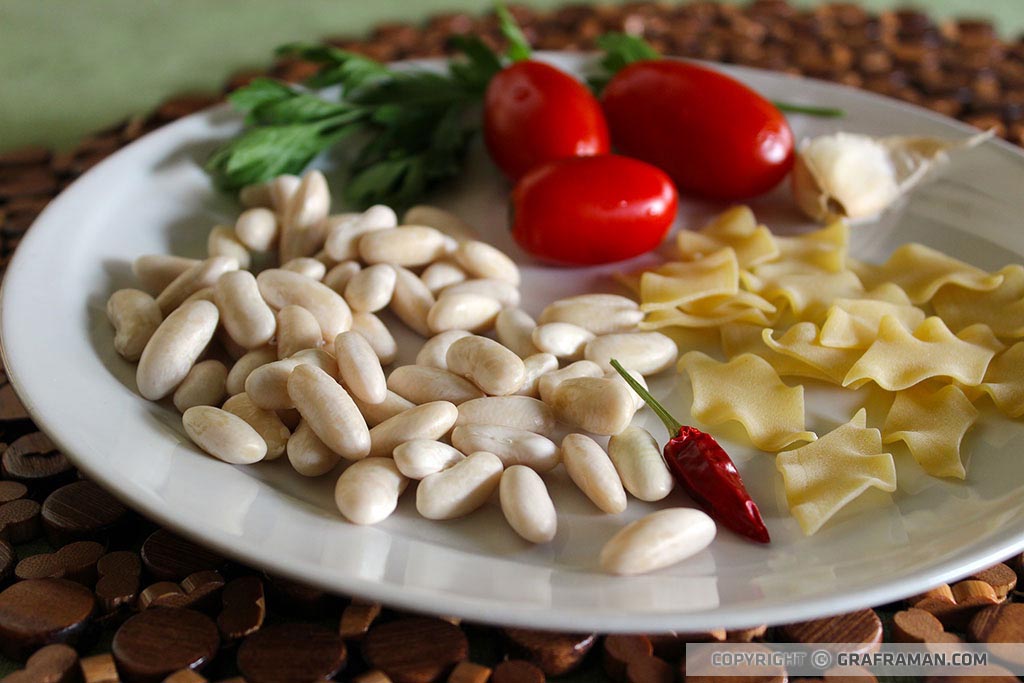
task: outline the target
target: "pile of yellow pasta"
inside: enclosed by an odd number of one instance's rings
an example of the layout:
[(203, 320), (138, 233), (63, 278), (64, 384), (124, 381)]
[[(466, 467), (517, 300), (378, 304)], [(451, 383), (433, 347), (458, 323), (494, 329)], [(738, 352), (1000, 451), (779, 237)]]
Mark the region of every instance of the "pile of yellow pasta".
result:
[[(930, 476), (966, 478), (960, 442), (979, 414), (974, 403), (987, 393), (1000, 411), (1013, 419), (1024, 415), (1024, 272), (1016, 263), (991, 274), (921, 244), (904, 244), (882, 266), (859, 262), (848, 255), (848, 227), (840, 221), (813, 233), (792, 237), (775, 236), (745, 207), (736, 207), (698, 231), (680, 231), (678, 238), (679, 261), (621, 279), (641, 297), (645, 328), (718, 328), (726, 363), (694, 350), (683, 355), (678, 368), (689, 375), (693, 388), (692, 417), (710, 426), (738, 420), (756, 448), (776, 453), (790, 509), (806, 534), (813, 534), (840, 509), (872, 487), (891, 492), (897, 487), (894, 460), (882, 445), (901, 441)], [(800, 377), (854, 389), (871, 382), (894, 395), (882, 429), (868, 428), (864, 408), (848, 422), (819, 438), (805, 427), (803, 385), (787, 386), (780, 377)]]

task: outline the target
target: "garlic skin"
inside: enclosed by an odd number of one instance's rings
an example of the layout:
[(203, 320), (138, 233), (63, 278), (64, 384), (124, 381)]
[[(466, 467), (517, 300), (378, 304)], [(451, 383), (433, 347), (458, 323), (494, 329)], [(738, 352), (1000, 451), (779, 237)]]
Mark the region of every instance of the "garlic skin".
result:
[(916, 186), (933, 170), (947, 161), (949, 152), (973, 147), (994, 136), (993, 130), (958, 141), (919, 136), (900, 136), (878, 137), (842, 132), (804, 140), (797, 151), (791, 182), (794, 199), (802, 211), (811, 218), (823, 222), (844, 218), (853, 223), (867, 221), (876, 218), (897, 200)]

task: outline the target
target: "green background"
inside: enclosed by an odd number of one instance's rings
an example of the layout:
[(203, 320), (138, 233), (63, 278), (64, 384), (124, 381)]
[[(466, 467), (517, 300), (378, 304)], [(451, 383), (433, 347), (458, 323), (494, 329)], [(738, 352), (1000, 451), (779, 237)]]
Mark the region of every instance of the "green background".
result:
[[(182, 91), (215, 90), (229, 74), (241, 68), (267, 65), (274, 46), (291, 40), (360, 34), (382, 20), (417, 20), (442, 10), (486, 11), (492, 4), (491, 0), (203, 0), (0, 0), (0, 150), (28, 143), (67, 146), (85, 134), (121, 120), (128, 114), (145, 111), (167, 96)], [(934, 0), (917, 4), (937, 16), (988, 16), (996, 18), (1004, 35), (1015, 35), (1024, 29), (1024, 0)], [(864, 0), (865, 5), (876, 9), (905, 4), (895, 0)], [(542, 8), (563, 4), (566, 0), (535, 0), (525, 3)], [(796, 0), (796, 4), (813, 5), (815, 0)]]

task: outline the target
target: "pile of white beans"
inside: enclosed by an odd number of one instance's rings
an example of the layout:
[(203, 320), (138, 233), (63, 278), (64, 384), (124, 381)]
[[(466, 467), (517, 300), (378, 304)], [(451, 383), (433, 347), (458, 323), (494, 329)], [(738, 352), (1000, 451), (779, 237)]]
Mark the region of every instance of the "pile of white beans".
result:
[[(115, 330), (114, 348), (126, 360), (136, 362), (139, 394), (155, 402), (170, 397), (191, 440), (210, 455), (232, 464), (249, 464), (285, 456), (300, 476), (319, 477), (346, 463), (334, 489), (338, 510), (353, 524), (375, 524), (391, 515), (410, 480), (416, 480), (416, 508), (426, 519), (443, 520), (468, 515), (496, 494), (509, 525), (528, 542), (544, 543), (555, 537), (558, 515), (542, 475), (559, 465), (599, 510), (615, 515), (627, 507), (627, 492), (644, 502), (665, 499), (674, 485), (653, 436), (629, 423), (644, 404), (608, 364), (616, 357), (638, 381), (673, 366), (678, 355), (675, 343), (663, 334), (636, 330), (643, 315), (635, 301), (612, 294), (588, 294), (555, 301), (536, 320), (520, 308), (520, 270), (506, 254), (475, 238), (473, 229), (451, 213), (425, 205), (408, 210), (400, 226), (394, 210), (377, 205), (361, 213), (329, 214), (331, 199), (326, 178), (316, 170), (301, 177), (287, 176), (242, 191), (243, 210), (233, 227), (217, 226), (210, 231), (205, 261), (166, 255), (141, 256), (132, 267), (142, 289), (122, 289), (111, 295), (106, 310)], [(599, 560), (606, 571), (631, 575), (669, 565), (706, 547), (715, 536), (715, 524), (700, 511), (678, 508), (657, 512), (626, 526), (607, 543)], [(384, 310), (426, 339), (413, 364), (393, 368), (398, 345), (379, 313)], [(281, 263), (256, 275), (250, 272), (257, 255)], [(606, 451), (591, 435), (611, 437)]]

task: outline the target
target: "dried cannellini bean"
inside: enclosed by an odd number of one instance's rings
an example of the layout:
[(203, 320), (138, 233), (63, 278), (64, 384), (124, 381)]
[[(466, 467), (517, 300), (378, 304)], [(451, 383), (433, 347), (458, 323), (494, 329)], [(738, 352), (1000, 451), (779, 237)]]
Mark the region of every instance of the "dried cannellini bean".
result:
[(497, 456), (484, 452), (477, 452), (468, 456), (463, 460), (449, 468), (426, 477), (418, 484), (416, 495), (416, 504), (418, 512), (425, 518), (436, 520), (452, 519), (466, 515), (482, 506), (498, 486), (503, 470), (503, 466)]
[(436, 335), (427, 340), (421, 348), (416, 357), (416, 365), (433, 367), (447, 370), (447, 352), (452, 343), (464, 337), (472, 336), (470, 332), (463, 330), (450, 330)]
[(264, 347), (250, 351), (237, 360), (229, 371), (226, 382), (226, 390), (230, 397), (245, 392), (245, 383), (249, 375), (258, 368), (278, 360), (276, 349), (272, 347)]
[(494, 453), (506, 467), (514, 465), (524, 465), (540, 472), (547, 472), (554, 468), (561, 460), (558, 445), (544, 436), (521, 429), (496, 425), (469, 424), (456, 426), (452, 433), (452, 443), (459, 451), (467, 453), (482, 451)]
[(260, 461), (266, 456), (267, 447), (262, 437), (248, 424), (236, 415), (212, 406), (198, 406), (187, 409), (182, 417), (182, 422), (185, 430), (191, 440), (204, 451), (225, 462), (232, 464), (250, 464)]
[(518, 267), (508, 256), (496, 248), (486, 243), (475, 240), (471, 240), (460, 243), (454, 254), (455, 261), (469, 274), (475, 278), (492, 278), (507, 281), (516, 286), (520, 285), (520, 275)]
[(538, 392), (541, 400), (547, 403), (551, 402), (556, 388), (562, 382), (569, 379), (581, 377), (600, 377), (604, 376), (600, 366), (591, 361), (581, 360), (569, 365), (564, 368), (547, 373), (538, 380)]
[(183, 413), (189, 408), (197, 406), (219, 406), (227, 393), (225, 388), (228, 371), (225, 365), (217, 360), (205, 360), (195, 364), (173, 393), (173, 403), (178, 410)]
[(486, 393), (493, 396), (502, 396), (511, 394), (518, 390), (525, 378), (525, 368), (523, 362), (517, 355), (494, 340), (478, 336), (469, 336), (457, 340), (451, 344), (446, 355), (446, 362), (450, 371), (469, 380)]
[(337, 336), (334, 343), (335, 356), (338, 364), (340, 378), (352, 395), (369, 404), (381, 403), (387, 396), (388, 387), (382, 367), (376, 353), (367, 340), (359, 332), (349, 331)]
[(288, 358), (302, 350), (318, 348), (323, 344), (322, 334), (318, 321), (311, 313), (301, 306), (289, 305), (280, 309), (277, 314), (277, 345), (278, 355), (280, 359)]
[(301, 416), (298, 411), (293, 408), (289, 408), (287, 409), (280, 409), (272, 411), (290, 431), (296, 429), (302, 420)]
[(385, 366), (394, 362), (398, 350), (396, 341), (387, 327), (375, 314), (366, 312), (354, 312), (352, 319), (352, 331), (357, 332), (365, 338), (377, 356), (381, 365)]
[(628, 367), (645, 376), (655, 374), (673, 366), (677, 360), (678, 350), (675, 341), (660, 332), (635, 332), (631, 333), (610, 334), (598, 337), (587, 344), (584, 355), (586, 359), (593, 361), (602, 366), (603, 371), (607, 372), (612, 369), (609, 362), (611, 358), (617, 359), (623, 366)]
[[(218, 326), (215, 335), (215, 339), (219, 342), (227, 357), (233, 361), (236, 361), (248, 353), (250, 351), (235, 342), (227, 333), (223, 326)], [(204, 299), (216, 304), (215, 298), (211, 295), (211, 299)]]
[(182, 304), (189, 303), (195, 301), (207, 301), (216, 304), (215, 291), (214, 287), (211, 286), (200, 289), (193, 293), (182, 302)]
[(107, 302), (106, 309), (107, 316), (115, 331), (114, 342), (115, 351), (126, 360), (134, 362), (139, 359), (146, 344), (164, 318), (154, 298), (145, 292), (137, 289), (122, 289), (113, 293)]
[(300, 352), (289, 358), (273, 362), (254, 369), (246, 379), (244, 389), (258, 407), (271, 410), (281, 410), (293, 408), (294, 404), (289, 394), (287, 386), (288, 380), (293, 370), (301, 364), (311, 364), (332, 375), (337, 372), (337, 363), (333, 356), (320, 349), (308, 349)]
[(507, 396), (489, 397), (464, 402), (458, 406), (459, 415), (456, 425), (482, 424), (512, 427), (544, 435), (549, 438), (555, 433), (556, 419), (553, 411), (548, 405), (536, 399), (523, 396)]
[(281, 269), (295, 272), (315, 280), (320, 281), (325, 277), (327, 268), (323, 262), (312, 257), (297, 257), (288, 261), (281, 266)]
[(465, 281), (467, 277), (465, 273), (460, 267), (455, 264), (445, 260), (441, 260), (433, 263), (426, 268), (419, 277), (432, 293), (436, 295), (445, 288)]
[(399, 367), (393, 370), (387, 381), (387, 388), (416, 404), (422, 404), (434, 401), (447, 401), (457, 405), (469, 400), (485, 396), (484, 392), (467, 380), (444, 369), (427, 366), (408, 365)]
[(415, 407), (413, 403), (389, 390), (384, 401), (376, 404), (368, 404), (355, 397), (353, 399), (365, 419), (368, 426), (372, 428), (395, 416), (405, 412)]
[(444, 295), (467, 294), (476, 294), (497, 300), (503, 308), (519, 306), (521, 297), (518, 288), (508, 281), (490, 278), (492, 279), (472, 279), (457, 283), (444, 288), (440, 294)]
[(162, 312), (166, 315), (183, 304), (189, 296), (204, 288), (214, 286), (220, 277), (226, 272), (238, 270), (238, 263), (234, 258), (215, 256), (200, 262), (182, 273), (177, 277), (157, 296), (156, 300)]
[(537, 324), (530, 315), (518, 308), (505, 308), (500, 312), (495, 321), (495, 330), (497, 338), (504, 345), (522, 358), (535, 354), (539, 351), (532, 341), (532, 334)]
[(277, 269), (268, 269), (259, 274), (257, 281), (262, 296), (270, 306), (279, 309), (291, 304), (301, 306), (314, 315), (319, 323), (325, 341), (332, 342), (337, 335), (349, 329), (351, 325), (351, 311), (341, 295), (322, 283), (294, 272)]
[(352, 310), (362, 312), (375, 312), (384, 308), (390, 303), (395, 287), (397, 276), (394, 268), (387, 264), (382, 263), (373, 265), (354, 274), (349, 280), (344, 291), (345, 298)]
[(196, 301), (182, 306), (167, 316), (150, 338), (141, 354), (136, 376), (139, 391), (144, 398), (155, 401), (167, 396), (181, 383), (213, 337), (219, 318), (217, 307), (210, 302)]
[(523, 359), (524, 369), (524, 381), (515, 394), (529, 396), (535, 398), (539, 396), (539, 384), (541, 377), (557, 370), (559, 365), (558, 358), (548, 353), (537, 353)]
[(289, 462), (298, 474), (308, 477), (316, 477), (325, 474), (333, 469), (342, 458), (321, 440), (306, 420), (302, 420), (296, 429), (288, 439), (286, 450)]
[(553, 539), (557, 530), (557, 516), (555, 508), (543, 480), (533, 469), (519, 465), (513, 465), (502, 473), (499, 488), (499, 498), (502, 510), (506, 519), (515, 532), (530, 543), (546, 543)]
[(361, 459), (369, 454), (371, 445), (370, 432), (358, 408), (347, 391), (330, 374), (312, 365), (302, 364), (293, 370), (287, 381), (287, 391), (295, 407), (316, 434), (331, 450), (349, 460)]
[(710, 545), (716, 534), (715, 522), (700, 510), (681, 508), (669, 508), (652, 513), (627, 525), (614, 535), (603, 547), (600, 556), (600, 566), (605, 572), (622, 575), (633, 575), (654, 571), (677, 563), (701, 551)]
[(325, 270), (323, 275), (319, 278), (316, 278), (322, 280), (326, 275), (326, 271), (336, 266), (339, 262), (329, 256), (324, 249), (319, 249), (311, 258), (323, 265)]
[(319, 170), (309, 170), (302, 178), (294, 193), (290, 196), (284, 209), (280, 210), (282, 222), (279, 246), (280, 259), (283, 263), (298, 257), (310, 256), (315, 253), (323, 246), (326, 235), (325, 222), (329, 213), (331, 197), (326, 178)]
[(358, 244), (359, 256), (363, 262), (368, 264), (389, 263), (406, 267), (422, 266), (433, 262), (442, 257), (447, 253), (445, 236), (433, 228), (422, 226), (403, 226), (389, 229), (371, 231), (361, 237)]
[(601, 510), (610, 514), (619, 514), (627, 508), (626, 495), (617, 471), (606, 453), (593, 439), (581, 434), (569, 434), (563, 439), (561, 447), (562, 461), (569, 476), (584, 494)]
[(324, 250), (335, 260), (342, 261), (359, 258), (359, 242), (364, 235), (370, 232), (398, 227), (397, 217), (391, 208), (383, 205), (376, 205), (359, 214), (345, 214), (334, 217), (329, 217), (327, 221), (327, 237)]
[(361, 266), (358, 262), (349, 260), (341, 262), (332, 267), (322, 278), (323, 283), (339, 294), (343, 294), (347, 284), (353, 276), (361, 270)]
[(136, 258), (132, 265), (132, 271), (144, 290), (155, 295), (161, 292), (178, 277), (201, 262), (196, 259), (160, 254), (158, 255), (146, 255)]
[(260, 293), (256, 278), (249, 271), (233, 271), (221, 275), (214, 287), (214, 299), (220, 311), (224, 329), (233, 341), (245, 348), (252, 349), (265, 345), (272, 339), (276, 331), (277, 323), (274, 313), (264, 300)]
[(576, 360), (581, 358), (587, 343), (596, 337), (588, 330), (570, 323), (556, 322), (542, 324), (535, 328), (532, 335), (532, 341), (539, 350), (553, 355), (560, 359), (567, 359)]
[(403, 217), (403, 225), (419, 225), (432, 227), (458, 240), (467, 240), (476, 239), (477, 233), (475, 229), (455, 214), (435, 206), (425, 205), (416, 205), (407, 210)]
[(248, 269), (251, 264), (251, 256), (245, 245), (240, 241), (231, 227), (218, 225), (211, 229), (207, 242), (207, 253), (209, 257), (220, 256), (236, 259), (241, 269)]
[(427, 323), (431, 331), (435, 334), (453, 330), (468, 330), (472, 332), (481, 332), (491, 328), (501, 308), (501, 303), (487, 296), (471, 293), (462, 293), (450, 294), (444, 291), (428, 312)]
[(376, 458), (370, 457), (352, 464), (340, 475), (335, 488), (335, 502), (342, 515), (352, 523), (364, 525), (376, 524), (391, 515), (396, 508), (400, 496), (408, 484), (408, 479), (400, 473), (394, 461), (389, 458)]
[(272, 206), (272, 200), (270, 194), (270, 182), (262, 182), (243, 186), (239, 192), (239, 200), (242, 205), (248, 208), (256, 207), (265, 208)]
[(409, 479), (418, 480), (446, 469), (465, 459), (463, 453), (449, 445), (435, 440), (417, 439), (400, 444), (395, 447), (393, 454), (394, 460), (400, 472)]
[(640, 500), (651, 502), (664, 499), (671, 491), (674, 485), (672, 476), (665, 463), (660, 449), (653, 436), (646, 429), (631, 426), (620, 433), (611, 437), (608, 446), (608, 454), (620, 476), (622, 482), (627, 491)]
[(258, 252), (265, 252), (274, 248), (278, 238), (278, 225), (277, 218), (273, 211), (261, 206), (244, 210), (236, 221), (234, 231), (237, 238), (247, 249)]
[[(628, 388), (634, 399), (635, 408), (635, 412), (641, 410), (645, 405), (644, 401), (626, 382), (619, 373), (613, 370), (604, 374), (605, 377), (621, 383)], [(647, 390), (648, 385), (644, 376), (634, 370), (624, 367), (623, 369), (639, 384)]]
[(284, 454), (291, 434), (290, 430), (274, 411), (262, 409), (255, 405), (247, 394), (243, 392), (230, 397), (222, 406), (223, 410), (238, 416), (253, 428), (265, 441), (267, 448), (266, 460), (273, 460)]
[(291, 201), (301, 182), (301, 178), (291, 174), (283, 174), (268, 181), (268, 191), (271, 202), (271, 206), (277, 213), (284, 213), (287, 209)]
[(390, 304), (390, 310), (407, 326), (421, 336), (426, 337), (431, 336), (431, 331), (427, 321), (429, 312), (435, 301), (434, 296), (414, 273), (400, 266), (395, 266), (396, 279), (394, 292)]
[(622, 296), (610, 294), (590, 294), (572, 297), (554, 302), (543, 310), (538, 320), (542, 324), (557, 322), (566, 322), (580, 326), (597, 335), (633, 331), (643, 319), (644, 315), (636, 302)]
[(635, 404), (632, 392), (622, 383), (606, 378), (579, 377), (565, 380), (558, 384), (551, 396), (550, 404), (560, 420), (591, 433), (603, 435), (614, 435), (624, 430), (629, 424), (635, 412)]
[(397, 445), (415, 439), (424, 439), (437, 440), (447, 434), (454, 424), (458, 416), (458, 409), (454, 404), (444, 401), (437, 401), (414, 407), (382, 422), (370, 430), (371, 449), (370, 456), (390, 456)]

